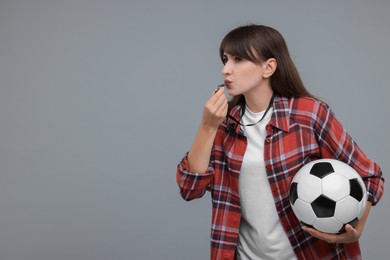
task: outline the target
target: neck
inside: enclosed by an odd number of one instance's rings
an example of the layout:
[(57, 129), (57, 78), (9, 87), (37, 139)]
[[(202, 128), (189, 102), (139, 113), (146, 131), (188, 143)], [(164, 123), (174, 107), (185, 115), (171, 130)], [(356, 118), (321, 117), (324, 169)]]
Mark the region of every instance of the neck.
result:
[(248, 109), (255, 113), (257, 113), (266, 110), (269, 105), (270, 99), (272, 98), (273, 92), (270, 86), (265, 86), (262, 88), (255, 89), (249, 93), (244, 94), (245, 98), (245, 102)]

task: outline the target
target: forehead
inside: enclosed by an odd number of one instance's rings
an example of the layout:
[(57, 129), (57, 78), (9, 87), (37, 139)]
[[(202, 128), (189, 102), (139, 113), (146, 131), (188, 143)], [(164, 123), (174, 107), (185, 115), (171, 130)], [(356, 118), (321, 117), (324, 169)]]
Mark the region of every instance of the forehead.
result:
[(238, 44), (240, 43), (233, 44), (233, 42), (228, 42), (226, 43), (221, 45), (220, 52), (221, 58), (226, 57), (239, 57), (253, 62), (258, 61), (258, 56), (255, 52), (254, 48), (253, 48), (246, 42), (241, 42), (246, 44)]

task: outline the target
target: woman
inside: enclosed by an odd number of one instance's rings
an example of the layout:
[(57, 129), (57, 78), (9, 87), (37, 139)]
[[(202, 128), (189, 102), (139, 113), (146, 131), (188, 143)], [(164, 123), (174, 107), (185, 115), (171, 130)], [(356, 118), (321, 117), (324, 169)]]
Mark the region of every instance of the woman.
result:
[[(212, 198), (211, 259), (361, 259), (358, 240), (363, 230), (370, 208), (378, 202), (383, 194), (384, 180), (379, 166), (368, 158), (347, 133), (327, 105), (316, 99), (306, 90), (290, 57), (287, 46), (281, 34), (273, 28), (260, 25), (250, 25), (236, 28), (226, 35), (220, 46), (220, 56), (224, 66), (222, 70), (226, 85), (214, 92), (205, 104), (201, 122), (191, 148), (177, 167), (177, 181), (182, 196), (186, 201), (201, 197), (210, 190)], [(349, 164), (359, 173), (365, 182), (368, 193), (368, 202), (365, 214), (355, 227), (347, 225), (345, 233), (340, 234), (326, 234), (307, 227), (303, 227), (293, 213), (288, 198), (289, 187), (292, 179), (296, 173), (305, 163), (322, 158), (333, 158)], [(228, 102), (224, 94), (224, 87), (234, 99)]]

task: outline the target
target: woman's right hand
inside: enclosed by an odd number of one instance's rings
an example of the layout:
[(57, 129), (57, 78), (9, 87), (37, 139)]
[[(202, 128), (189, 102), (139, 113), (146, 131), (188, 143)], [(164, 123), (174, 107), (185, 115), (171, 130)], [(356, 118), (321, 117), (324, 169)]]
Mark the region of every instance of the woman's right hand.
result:
[(206, 102), (204, 106), (201, 124), (207, 127), (216, 128), (221, 124), (226, 117), (228, 108), (228, 102), (224, 94), (224, 87), (219, 87), (217, 91), (213, 93), (209, 99)]

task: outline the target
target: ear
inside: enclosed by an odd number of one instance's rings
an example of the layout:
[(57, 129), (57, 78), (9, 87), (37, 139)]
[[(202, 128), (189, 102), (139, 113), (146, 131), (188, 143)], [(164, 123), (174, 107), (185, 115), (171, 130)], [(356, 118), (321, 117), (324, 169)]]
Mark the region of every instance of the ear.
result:
[(263, 77), (266, 78), (270, 78), (273, 74), (275, 71), (277, 67), (277, 62), (275, 58), (271, 58), (267, 60), (263, 63)]

